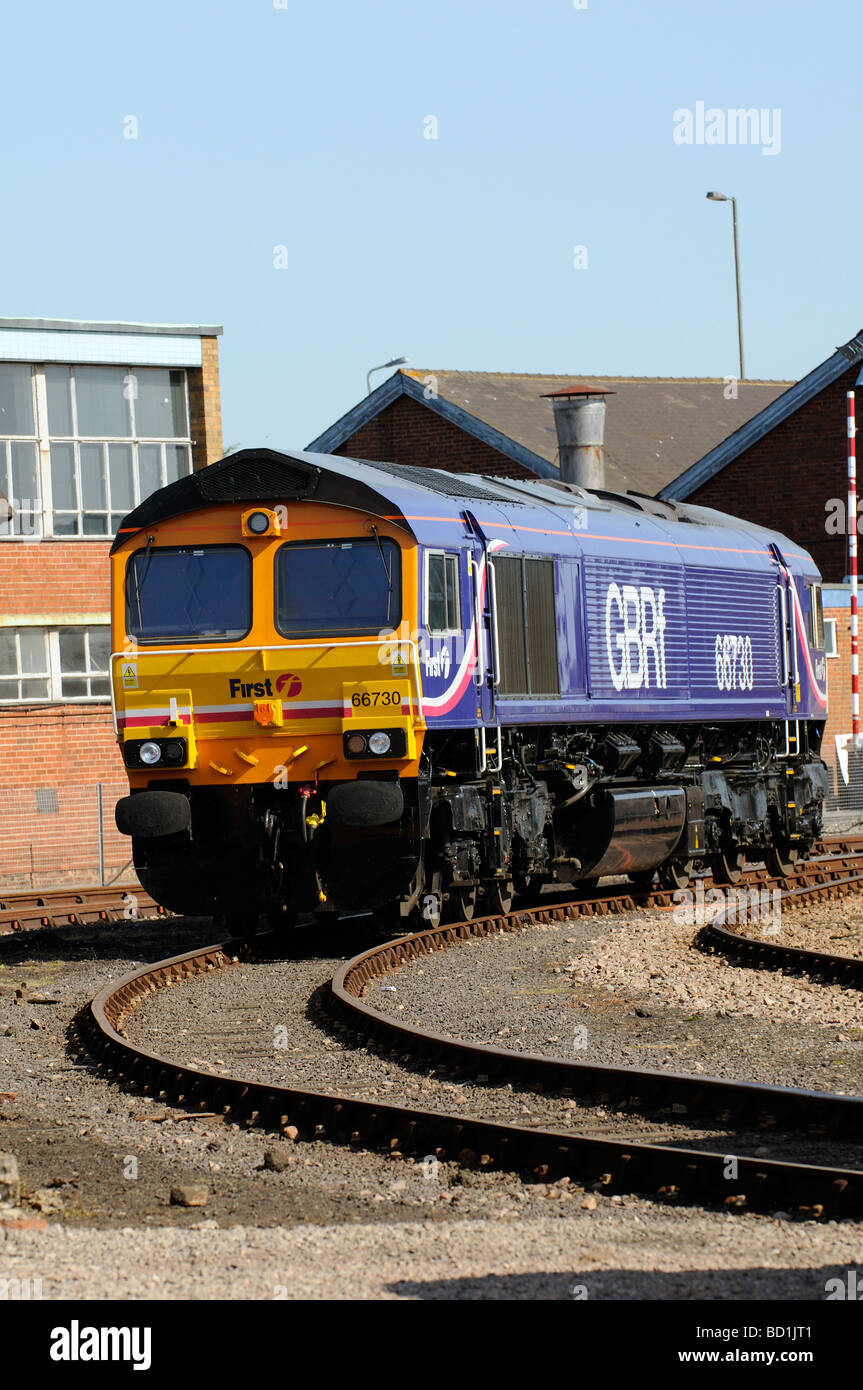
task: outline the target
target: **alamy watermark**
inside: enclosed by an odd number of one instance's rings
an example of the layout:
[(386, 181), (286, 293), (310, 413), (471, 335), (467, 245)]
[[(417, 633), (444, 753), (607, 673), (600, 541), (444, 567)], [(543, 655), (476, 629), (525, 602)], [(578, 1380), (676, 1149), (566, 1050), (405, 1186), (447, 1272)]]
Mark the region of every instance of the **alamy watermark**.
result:
[(696, 926), (701, 927), (708, 923), (739, 925), (748, 923), (759, 926), (763, 935), (776, 935), (780, 932), (782, 894), (780, 889), (731, 887), (706, 889), (699, 880), (692, 889), (678, 889), (673, 896), (673, 919), (677, 925), (689, 927)]
[(760, 146), (763, 155), (778, 155), (781, 151), (781, 108), (734, 108), (725, 110), (714, 107), (707, 108), (704, 101), (697, 101), (694, 108), (679, 108), (673, 112), (674, 127), (673, 138), (677, 145), (745, 145)]

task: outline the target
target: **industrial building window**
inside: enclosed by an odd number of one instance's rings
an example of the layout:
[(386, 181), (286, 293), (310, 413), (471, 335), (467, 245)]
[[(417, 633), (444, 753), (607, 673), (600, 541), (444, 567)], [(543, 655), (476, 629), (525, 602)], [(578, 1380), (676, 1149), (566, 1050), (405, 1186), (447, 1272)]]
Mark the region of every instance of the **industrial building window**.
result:
[(0, 536), (41, 534), (41, 516), (33, 375), (30, 365), (0, 362), (0, 494), (10, 505), (0, 507)]
[[(0, 537), (35, 535), (106, 537), (114, 534), (122, 517), (157, 489), (192, 471), (186, 371), (164, 368), (95, 367), (0, 363), (0, 494), (12, 503), (12, 517), (7, 519), (8, 508), (0, 507)], [(40, 471), (40, 448), (46, 463)]]
[(428, 553), (426, 559), (426, 609), (428, 630), (433, 633), (451, 633), (460, 632), (458, 576), (458, 556), (441, 553)]
[(192, 472), (185, 372), (171, 369), (47, 366), (45, 373), (54, 535), (113, 536), (123, 517), (156, 489)]
[(499, 678), (499, 692), (503, 695), (557, 695), (559, 691), (554, 574), (554, 561), (516, 557), (497, 557), (493, 563), (497, 610)]
[(110, 629), (106, 627), (35, 627), (0, 628), (0, 704), (18, 703), (105, 700), (109, 698), (108, 668), (110, 653)]
[(110, 698), (108, 674), (110, 651), (110, 629), (106, 627), (90, 628), (67, 627), (58, 629), (61, 700), (73, 700), (91, 698)]
[(837, 637), (837, 620), (832, 618), (824, 618), (824, 649), (827, 657), (839, 657)]

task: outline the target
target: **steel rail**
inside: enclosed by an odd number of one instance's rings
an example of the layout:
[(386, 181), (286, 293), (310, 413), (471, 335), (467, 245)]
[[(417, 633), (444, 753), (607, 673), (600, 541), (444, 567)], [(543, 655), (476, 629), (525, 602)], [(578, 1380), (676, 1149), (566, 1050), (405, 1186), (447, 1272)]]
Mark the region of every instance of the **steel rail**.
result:
[(137, 884), (121, 884), (108, 887), (91, 885), (41, 891), (34, 890), (9, 894), (0, 893), (0, 935), (30, 931), (35, 929), (136, 919), (127, 915), (132, 897), (136, 916), (167, 916), (166, 909), (159, 905)]
[[(433, 928), (375, 946), (342, 966), (330, 982), (330, 998), (319, 1001), (320, 1014), (346, 1026), (362, 1045), (373, 1043), (395, 1052), (405, 1061), (420, 1057), (470, 1075), (515, 1081), (537, 1090), (547, 1089), (581, 1097), (587, 1104), (611, 1104), (630, 1111), (665, 1109), (723, 1124), (754, 1125), (762, 1129), (777, 1127), (858, 1138), (863, 1132), (863, 1097), (649, 1069), (629, 1068), (513, 1051), (488, 1044), (467, 1042), (444, 1034), (428, 1032), (384, 1013), (363, 998), (368, 984), (419, 958), (467, 940), (561, 920), (571, 915), (566, 908), (540, 908)], [(837, 895), (850, 882), (859, 887), (860, 874), (830, 885)], [(614, 901), (614, 911), (624, 910)]]
[[(464, 1165), (524, 1172), (546, 1182), (567, 1176), (597, 1190), (757, 1211), (794, 1210), (803, 1216), (839, 1218), (863, 1216), (863, 1173), (854, 1170), (737, 1156), (690, 1148), (573, 1134), (564, 1130), (540, 1129), (260, 1082), (179, 1064), (133, 1045), (122, 1031), (126, 1014), (155, 990), (251, 959), (250, 948), (231, 942), (194, 951), (135, 971), (105, 988), (75, 1022), (72, 1036), (78, 1047), (96, 1054), (106, 1077), (186, 1106), (189, 1111), (217, 1109), (238, 1122), (281, 1130), (298, 1139), (320, 1138), (408, 1155), (454, 1160)], [(591, 1092), (594, 1103), (625, 1093), (630, 1110), (686, 1094), (686, 1109), (706, 1105), (720, 1123), (753, 1115), (765, 1127), (779, 1122), (841, 1137), (859, 1133), (863, 1098), (761, 1085), (595, 1066), (515, 1053), (420, 1032), (368, 1008), (359, 997), (369, 980), (417, 957), (467, 939), (588, 912), (617, 913), (642, 905), (649, 895), (629, 895), (563, 904), (431, 929), (390, 942), (347, 963), (332, 981), (332, 1006), (361, 1022), (360, 1043), (382, 1038), (402, 1061), (443, 1053), (456, 1071), (481, 1071), (525, 1084)], [(816, 885), (817, 892), (842, 893), (845, 882)]]

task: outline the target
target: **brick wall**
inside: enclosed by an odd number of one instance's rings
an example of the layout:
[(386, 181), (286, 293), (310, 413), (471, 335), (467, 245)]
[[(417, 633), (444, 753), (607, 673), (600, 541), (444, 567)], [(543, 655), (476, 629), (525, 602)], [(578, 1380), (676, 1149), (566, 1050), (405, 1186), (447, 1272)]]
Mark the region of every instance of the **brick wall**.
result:
[(4, 613), (38, 615), (108, 612), (110, 605), (109, 541), (92, 541), (70, 542), (47, 540), (32, 543), (13, 541), (0, 544), (0, 604)]
[(847, 467), (846, 393), (855, 383), (859, 367), (850, 365), (847, 373), (688, 497), (687, 501), (715, 508), (780, 531), (810, 551), (825, 580), (841, 583), (846, 573), (846, 537), (827, 535), (825, 503), (830, 499), (847, 497)]
[[(114, 826), (114, 805), (127, 790), (125, 772), (114, 737), (109, 707), (102, 705), (67, 705), (0, 707), (0, 890), (10, 891), (70, 883), (99, 882), (100, 848), (106, 883), (136, 881), (130, 862), (130, 842)], [(97, 784), (102, 783), (101, 836)]]
[(832, 771), (836, 766), (835, 735), (850, 732), (852, 727), (850, 664), (850, 608), (845, 606), (838, 608), (824, 608), (825, 619), (836, 619), (836, 640), (839, 657), (827, 659), (828, 693), (828, 704), (829, 712), (821, 753)]
[(100, 703), (89, 705), (71, 704), (0, 706), (0, 791), (20, 785), (23, 779), (32, 787), (55, 786), (60, 782), (91, 783), (122, 780), (125, 775), (122, 761), (114, 736), (109, 706)]
[(429, 408), (407, 396), (400, 396), (373, 419), (359, 429), (335, 451), (340, 455), (376, 461), (440, 468), (455, 472), (481, 473), (520, 478), (536, 476), (490, 446), (470, 435), (456, 425), (442, 418)]
[(192, 443), (193, 466), (196, 470), (214, 462), (223, 456), (218, 348), (218, 339), (214, 337), (201, 338), (202, 354), (202, 368), (189, 370), (188, 379), (190, 419), (190, 430)]

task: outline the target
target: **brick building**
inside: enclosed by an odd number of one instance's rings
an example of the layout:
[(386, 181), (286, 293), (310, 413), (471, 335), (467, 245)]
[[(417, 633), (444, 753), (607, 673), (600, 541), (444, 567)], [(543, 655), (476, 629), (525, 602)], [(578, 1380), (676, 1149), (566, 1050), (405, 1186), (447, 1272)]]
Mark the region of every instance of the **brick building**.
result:
[(829, 714), (824, 747), (824, 758), (833, 766), (837, 799), (852, 797), (863, 807), (863, 767), (851, 768), (860, 784), (849, 792), (840, 776), (837, 745), (851, 730), (850, 667), (850, 591), (847, 582), (847, 532), (845, 522), (847, 490), (847, 392), (863, 382), (863, 330), (661, 490), (659, 496), (668, 500), (683, 500), (719, 509), (781, 531), (810, 552), (824, 575), (824, 611), (828, 654)]
[(0, 499), (0, 601), (0, 888), (23, 887), (69, 877), (116, 879), (128, 860), (128, 842), (113, 829), (113, 807), (126, 782), (113, 736), (108, 681), (110, 641), (108, 549), (120, 517), (155, 489), (222, 456), (217, 337), (221, 328), (15, 319), (0, 319)]
[[(551, 403), (543, 397), (571, 383), (571, 376), (447, 371), (399, 370), (309, 444), (308, 449), (361, 458), (501, 476), (559, 477), (557, 436)], [(745, 382), (734, 396), (721, 379), (589, 378), (591, 383), (610, 392), (605, 446), (607, 487), (622, 492), (628, 488), (653, 494), (783, 393), (790, 382)]]

